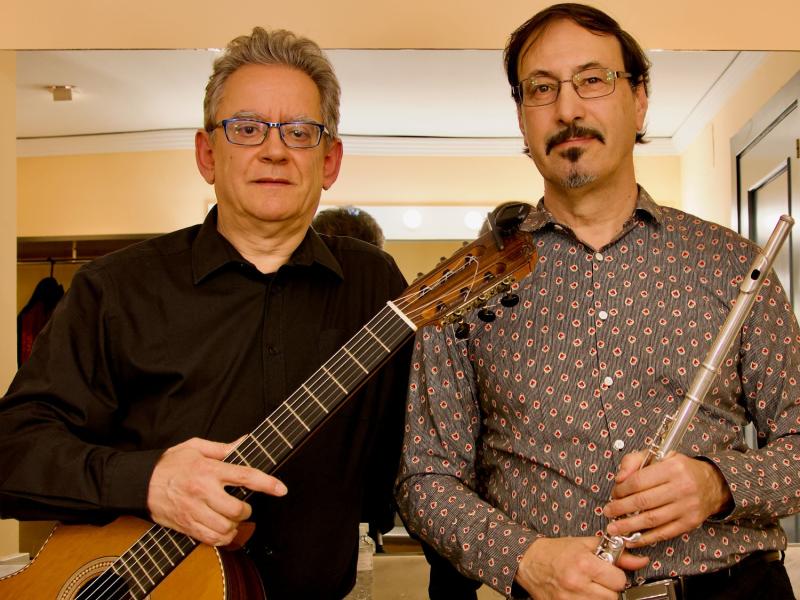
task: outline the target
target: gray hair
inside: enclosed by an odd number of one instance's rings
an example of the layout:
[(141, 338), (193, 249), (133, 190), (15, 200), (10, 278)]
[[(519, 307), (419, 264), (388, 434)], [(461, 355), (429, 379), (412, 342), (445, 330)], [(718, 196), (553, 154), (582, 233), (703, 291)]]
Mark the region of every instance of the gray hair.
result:
[(299, 36), (287, 30), (278, 30), (268, 31), (260, 27), (255, 27), (250, 35), (240, 36), (230, 42), (221, 56), (214, 61), (212, 73), (207, 84), (204, 102), (204, 126), (207, 131), (212, 132), (216, 126), (215, 117), (223, 92), (225, 81), (239, 68), (247, 64), (284, 65), (295, 68), (305, 73), (312, 79), (319, 90), (323, 123), (333, 139), (338, 138), (340, 87), (332, 66), (318, 45), (310, 39)]

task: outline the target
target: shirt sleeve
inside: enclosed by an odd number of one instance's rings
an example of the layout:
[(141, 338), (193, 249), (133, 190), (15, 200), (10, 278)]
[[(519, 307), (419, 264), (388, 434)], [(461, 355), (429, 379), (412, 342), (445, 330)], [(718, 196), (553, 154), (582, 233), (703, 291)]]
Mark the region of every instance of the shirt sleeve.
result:
[(36, 342), (30, 359), (18, 372), (0, 406), (0, 515), (24, 519), (93, 520), (110, 518), (124, 512), (145, 515), (149, 478), (162, 450), (130, 451), (120, 448), (122, 436), (118, 427), (124, 413), (115, 389), (111, 357), (114, 350), (113, 309), (117, 301), (112, 287), (106, 284), (101, 270), (83, 267), (74, 277), (71, 287)]
[(742, 400), (756, 433), (757, 449), (733, 449), (704, 455), (718, 467), (729, 486), (735, 503), (734, 509), (725, 515), (724, 520), (750, 519), (770, 521), (796, 513), (800, 493), (800, 360), (800, 330), (791, 306), (774, 272), (770, 272), (754, 303), (753, 309), (742, 330), (739, 351)]
[(509, 595), (521, 556), (538, 535), (515, 522), (480, 496), (479, 471), (481, 416), (477, 389), (464, 342), (447, 336), (441, 328), (427, 327), (417, 334), (411, 367), (404, 437), (396, 494), (401, 515), (410, 531), (425, 540), (467, 576), (479, 579), (505, 595)]

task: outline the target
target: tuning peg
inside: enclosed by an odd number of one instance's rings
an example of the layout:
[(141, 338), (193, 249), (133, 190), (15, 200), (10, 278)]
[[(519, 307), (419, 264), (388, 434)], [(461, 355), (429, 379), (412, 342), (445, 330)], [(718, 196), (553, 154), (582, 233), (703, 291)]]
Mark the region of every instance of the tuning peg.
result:
[(487, 323), (493, 322), (496, 318), (496, 314), (490, 309), (486, 308), (482, 308), (478, 313), (478, 318)]
[(462, 320), (455, 329), (455, 334), (456, 338), (461, 339), (466, 339), (469, 335), (469, 326)]
[(518, 295), (514, 294), (508, 293), (501, 298), (500, 302), (502, 306), (507, 307), (511, 307), (515, 306), (519, 303), (520, 299)]

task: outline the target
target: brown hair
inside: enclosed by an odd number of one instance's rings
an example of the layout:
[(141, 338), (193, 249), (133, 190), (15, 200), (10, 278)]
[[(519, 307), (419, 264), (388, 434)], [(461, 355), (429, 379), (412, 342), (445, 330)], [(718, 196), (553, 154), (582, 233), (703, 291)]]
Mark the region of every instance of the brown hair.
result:
[[(650, 62), (642, 48), (632, 36), (621, 28), (617, 21), (605, 13), (591, 6), (575, 3), (563, 3), (553, 5), (537, 13), (513, 32), (509, 38), (504, 51), (504, 63), (508, 80), (512, 88), (511, 93), (518, 106), (520, 105), (518, 63), (523, 50), (540, 35), (550, 23), (563, 19), (567, 19), (592, 32), (605, 35), (613, 35), (620, 43), (625, 71), (632, 73), (629, 81), (632, 88), (643, 84), (646, 95), (649, 95), (649, 76)], [(644, 142), (644, 132), (637, 132), (636, 143)]]

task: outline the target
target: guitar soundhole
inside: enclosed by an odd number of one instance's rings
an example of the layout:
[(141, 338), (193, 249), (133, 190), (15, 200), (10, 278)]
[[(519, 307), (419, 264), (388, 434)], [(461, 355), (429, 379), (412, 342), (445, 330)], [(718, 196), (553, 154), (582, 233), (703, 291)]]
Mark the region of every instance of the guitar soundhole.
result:
[(70, 577), (58, 593), (56, 600), (131, 600), (135, 598), (139, 600), (146, 600), (149, 596), (143, 598), (132, 595), (127, 581), (113, 572), (110, 567), (117, 557), (100, 557), (84, 565)]

